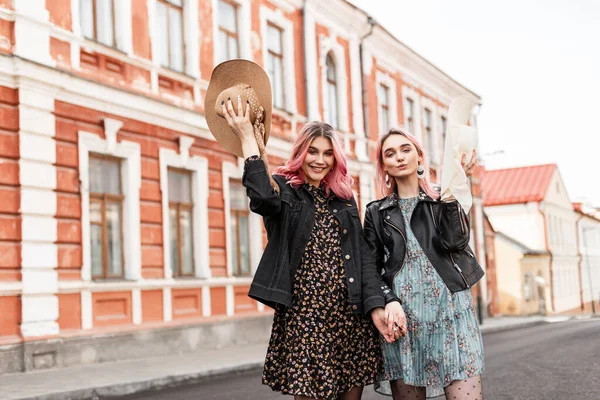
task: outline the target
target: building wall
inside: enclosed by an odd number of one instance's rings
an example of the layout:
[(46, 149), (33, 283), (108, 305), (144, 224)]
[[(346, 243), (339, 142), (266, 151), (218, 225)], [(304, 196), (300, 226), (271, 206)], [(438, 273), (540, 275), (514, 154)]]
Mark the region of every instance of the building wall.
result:
[[(155, 0), (125, 0), (116, 2), (117, 49), (84, 38), (80, 30), (79, 1), (0, 0), (0, 194), (4, 200), (0, 206), (0, 305), (4, 311), (0, 320), (0, 344), (65, 335), (79, 335), (202, 322), (220, 318), (243, 318), (270, 312), (246, 296), (251, 279), (232, 276), (227, 181), (241, 178), (242, 165), (215, 142), (204, 120), (204, 97), (215, 61), (216, 0), (185, 0), (185, 71), (177, 72), (159, 65)], [(344, 1), (308, 2), (304, 11), (299, 0), (256, 1), (238, 0), (241, 56), (265, 66), (265, 24), (273, 23), (283, 29), (286, 103), (282, 109), (275, 109), (268, 149), (272, 168), (285, 162), (298, 128), (307, 120), (324, 119), (327, 103), (323, 83), (326, 54), (333, 54), (337, 67), (339, 125), (361, 210), (375, 197), (373, 165), (369, 160), (381, 131), (379, 125), (377, 83), (385, 82), (393, 94), (390, 126), (405, 124), (403, 102), (410, 96), (415, 102), (415, 134), (421, 135), (423, 104), (431, 108), (435, 118), (442, 117), (451, 98), (461, 94), (474, 95), (394, 39), (379, 26), (363, 45), (363, 60), (360, 56), (360, 36), (368, 31), (367, 16)], [(126, 228), (123, 235), (127, 279), (99, 281), (90, 278), (88, 153), (113, 155), (125, 166)], [(168, 164), (191, 170), (197, 184), (198, 232), (195, 249), (197, 272), (193, 278), (173, 279), (167, 267), (165, 208), (168, 186), (163, 173)], [(252, 215), (253, 232), (251, 258), (255, 269), (265, 241), (260, 219)], [(367, 106), (364, 114), (361, 69), (365, 75)], [(435, 146), (441, 148), (439, 124), (434, 123)]]
[(592, 310), (591, 304), (594, 300), (596, 311), (600, 310), (600, 222), (598, 219), (580, 214), (577, 226), (577, 241), (579, 250), (580, 258), (581, 292), (582, 301), (584, 310), (588, 311)]

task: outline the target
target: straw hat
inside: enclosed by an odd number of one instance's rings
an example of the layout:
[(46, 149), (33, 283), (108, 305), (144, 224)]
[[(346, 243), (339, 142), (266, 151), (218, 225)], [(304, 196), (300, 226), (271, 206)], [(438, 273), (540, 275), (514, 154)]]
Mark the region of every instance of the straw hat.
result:
[(223, 62), (214, 68), (205, 98), (204, 110), (206, 119), (209, 129), (215, 138), (225, 150), (239, 157), (243, 157), (241, 144), (238, 138), (232, 131), (222, 113), (222, 102), (231, 98), (234, 111), (238, 114), (238, 95), (241, 96), (243, 110), (248, 100), (250, 105), (250, 120), (253, 125), (255, 121), (257, 113), (262, 105), (264, 111), (265, 145), (268, 139), (271, 127), (272, 101), (271, 85), (267, 73), (258, 65), (250, 61), (238, 59)]
[(461, 95), (453, 100), (450, 105), (447, 118), (447, 125), (446, 140), (444, 148), (444, 155), (442, 164), (441, 199), (443, 200), (451, 196), (457, 199), (462, 206), (464, 210), (468, 213), (472, 205), (472, 196), (467, 181), (467, 177), (462, 167), (462, 156), (466, 154), (466, 161), (467, 165), (471, 161), (473, 150), (477, 148), (478, 141), (477, 130), (473, 127), (467, 125), (471, 118), (473, 107), (477, 104), (470, 95)]

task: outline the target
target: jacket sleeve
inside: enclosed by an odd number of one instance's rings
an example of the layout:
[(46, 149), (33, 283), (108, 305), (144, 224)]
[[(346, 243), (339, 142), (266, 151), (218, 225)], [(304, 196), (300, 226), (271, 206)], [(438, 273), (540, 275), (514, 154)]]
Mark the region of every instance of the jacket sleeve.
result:
[(433, 214), (435, 224), (438, 228), (442, 246), (447, 250), (451, 252), (459, 252), (464, 250), (469, 244), (470, 234), (469, 220), (462, 207), (458, 201), (451, 201), (447, 202), (439, 202), (439, 208), (440, 210), (437, 216)]
[(263, 216), (273, 216), (277, 214), (281, 211), (281, 200), (279, 194), (273, 188), (270, 182), (269, 176), (264, 162), (261, 158), (247, 163), (244, 165), (244, 171), (242, 179), (242, 183), (246, 188), (247, 195), (250, 200), (250, 209), (254, 212)]
[(392, 301), (400, 301), (397, 297), (384, 281), (381, 275), (381, 271), (383, 267), (383, 245), (376, 232), (371, 213), (368, 207), (365, 214), (363, 233), (361, 240), (361, 252), (363, 299), (364, 311), (366, 315), (370, 315), (372, 310), (379, 307), (385, 307), (386, 304)]

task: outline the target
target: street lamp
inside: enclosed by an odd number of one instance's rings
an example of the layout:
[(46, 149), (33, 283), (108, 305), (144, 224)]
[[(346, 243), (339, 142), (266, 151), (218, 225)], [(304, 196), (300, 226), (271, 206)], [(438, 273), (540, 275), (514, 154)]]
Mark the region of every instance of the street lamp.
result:
[(588, 277), (590, 292), (592, 308), (592, 314), (596, 314), (594, 297), (593, 294), (593, 289), (591, 269), (586, 238), (586, 232), (595, 228), (593, 227), (582, 227), (582, 236), (585, 253), (586, 262), (587, 266), (588, 273)]

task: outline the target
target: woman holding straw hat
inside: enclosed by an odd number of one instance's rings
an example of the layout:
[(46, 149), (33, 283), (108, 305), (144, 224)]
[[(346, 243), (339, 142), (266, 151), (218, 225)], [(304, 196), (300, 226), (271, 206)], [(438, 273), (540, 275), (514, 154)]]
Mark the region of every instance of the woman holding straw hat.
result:
[[(275, 309), (272, 332), (263, 373), (263, 383), (284, 394), (294, 395), (296, 399), (338, 399), (357, 400), (361, 398), (363, 387), (373, 383), (382, 366), (379, 336), (372, 323), (362, 317), (363, 305), (361, 257), (362, 228), (343, 149), (333, 127), (323, 122), (310, 122), (303, 125), (298, 134), (289, 160), (270, 177), (264, 148), (270, 124), (262, 122), (270, 117), (270, 94), (270, 88), (259, 68), (245, 62), (244, 68), (238, 68), (240, 59), (225, 65), (230, 70), (224, 75), (222, 65), (218, 66), (210, 82), (225, 75), (232, 79), (212, 91), (210, 85), (207, 95), (227, 124), (220, 133), (227, 131), (238, 155), (245, 159), (243, 183), (247, 190), (251, 210), (263, 216), (269, 239), (249, 291), (249, 296)], [(376, 293), (381, 305), (376, 322), (390, 340), (385, 323), (383, 306), (396, 298), (391, 294)]]
[[(449, 188), (449, 193), (441, 202), (439, 193), (433, 189), (428, 179), (428, 163), (424, 149), (414, 135), (399, 129), (392, 129), (379, 139), (377, 151), (377, 170), (380, 187), (386, 197), (367, 205), (364, 226), (366, 249), (363, 253), (364, 267), (373, 276), (364, 278), (367, 286), (364, 290), (367, 295), (389, 290), (381, 287), (389, 287), (400, 300), (391, 302), (385, 306), (385, 315), (394, 323), (394, 329), (407, 332), (394, 343), (383, 343), (384, 371), (375, 387), (378, 392), (392, 395), (394, 399), (418, 400), (445, 394), (446, 399), (483, 399), (481, 377), (484, 367), (482, 338), (474, 313), (470, 288), (484, 275), (469, 246), (469, 224), (467, 215), (463, 207), (452, 194), (452, 190), (466, 185), (466, 177), (471, 175), (476, 164), (474, 150), (468, 154), (473, 157), (469, 163), (464, 154), (458, 166), (464, 180)], [(457, 171), (441, 171), (456, 176)]]

